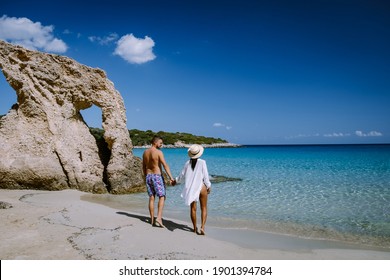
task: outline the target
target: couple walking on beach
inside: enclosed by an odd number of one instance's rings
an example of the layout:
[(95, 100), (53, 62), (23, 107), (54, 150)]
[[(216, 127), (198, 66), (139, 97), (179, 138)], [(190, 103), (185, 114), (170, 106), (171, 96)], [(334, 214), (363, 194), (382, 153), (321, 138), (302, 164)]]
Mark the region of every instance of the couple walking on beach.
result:
[[(188, 155), (190, 159), (186, 162), (179, 176), (175, 178), (172, 175), (169, 166), (166, 162), (163, 154), (160, 149), (164, 143), (161, 137), (156, 136), (152, 140), (152, 146), (143, 153), (143, 173), (145, 177), (146, 185), (149, 198), (149, 210), (151, 218), (151, 224), (155, 226), (164, 227), (162, 220), (162, 215), (166, 194), (166, 190), (162, 167), (166, 172), (172, 186), (176, 185), (184, 180), (184, 187), (181, 195), (184, 199), (186, 204), (190, 206), (190, 214), (194, 232), (201, 235), (205, 235), (205, 225), (207, 217), (207, 199), (211, 189), (211, 185), (207, 168), (206, 162), (200, 158), (203, 153), (204, 149), (201, 145), (193, 144), (188, 150)], [(201, 227), (199, 232), (197, 228), (197, 219), (196, 214), (198, 201), (200, 201), (201, 211)], [(156, 194), (159, 199), (158, 204), (157, 219), (154, 215), (154, 206)]]

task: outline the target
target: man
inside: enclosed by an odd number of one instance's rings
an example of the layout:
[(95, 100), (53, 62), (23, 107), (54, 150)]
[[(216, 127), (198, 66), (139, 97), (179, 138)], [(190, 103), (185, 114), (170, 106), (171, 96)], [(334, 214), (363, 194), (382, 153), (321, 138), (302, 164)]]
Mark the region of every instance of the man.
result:
[[(143, 153), (143, 173), (145, 177), (147, 190), (149, 197), (149, 210), (151, 218), (151, 224), (160, 227), (164, 227), (162, 220), (162, 213), (165, 201), (166, 191), (162, 168), (163, 166), (170, 180), (170, 182), (173, 186), (176, 183), (171, 174), (170, 169), (164, 158), (163, 152), (159, 150), (163, 144), (162, 138), (158, 136), (154, 136), (152, 140), (152, 146)], [(156, 194), (159, 198), (158, 205), (158, 211), (156, 221), (154, 218), (154, 203)]]

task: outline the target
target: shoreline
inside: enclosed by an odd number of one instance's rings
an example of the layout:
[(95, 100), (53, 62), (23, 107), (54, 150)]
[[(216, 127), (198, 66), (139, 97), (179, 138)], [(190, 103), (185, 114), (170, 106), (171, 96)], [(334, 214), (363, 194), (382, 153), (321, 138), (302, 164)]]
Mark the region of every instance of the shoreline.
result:
[(164, 218), (165, 229), (150, 226), (148, 215), (134, 209), (122, 210), (104, 205), (98, 202), (90, 202), (88, 198), (89, 194), (75, 190), (53, 191), (19, 190), (2, 190), (0, 192), (0, 201), (11, 204), (13, 208), (1, 209), (0, 221), (2, 225), (0, 232), (0, 259), (59, 259), (74, 260), (97, 259), (111, 260), (128, 259), (226, 259), (258, 259), (279, 260), (296, 259), (300, 260), (323, 259), (352, 259), (361, 260), (390, 259), (390, 252), (364, 246), (339, 242), (305, 239), (294, 237), (242, 229), (238, 230), (207, 226), (206, 236), (200, 236), (191, 232), (191, 222), (174, 219), (168, 216)]

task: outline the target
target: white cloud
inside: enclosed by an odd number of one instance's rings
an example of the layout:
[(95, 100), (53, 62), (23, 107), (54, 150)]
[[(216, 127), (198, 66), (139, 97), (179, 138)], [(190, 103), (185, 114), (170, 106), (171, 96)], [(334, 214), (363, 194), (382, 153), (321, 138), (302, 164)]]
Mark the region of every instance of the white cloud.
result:
[(348, 133), (339, 133), (333, 132), (335, 133), (324, 134), (324, 137), (347, 137), (351, 135)]
[(225, 130), (231, 130), (232, 128), (232, 126), (228, 126), (224, 124), (217, 122), (213, 124), (213, 127), (223, 127), (227, 129)]
[(91, 36), (87, 38), (92, 42), (96, 42), (100, 44), (101, 45), (107, 45), (111, 43), (112, 42), (117, 40), (119, 36), (117, 33), (112, 33), (107, 36), (103, 37), (95, 36)]
[(361, 131), (355, 131), (355, 134), (359, 137), (379, 137), (384, 135), (380, 132), (375, 131), (371, 131), (367, 133), (365, 133)]
[(290, 136), (285, 137), (285, 139), (289, 139), (302, 138), (317, 137), (318, 137), (321, 135), (318, 133), (314, 134), (301, 134)]
[(9, 17), (7, 15), (3, 15), (0, 19), (0, 38), (13, 44), (17, 44), (32, 50), (41, 50), (49, 52), (62, 53), (66, 52), (68, 48), (65, 42), (60, 39), (54, 37), (53, 34), (54, 27), (51, 25), (47, 26), (43, 26), (40, 22), (34, 22), (27, 18), (23, 18)]
[(137, 64), (141, 64), (155, 59), (157, 57), (153, 53), (153, 48), (155, 44), (151, 38), (147, 36), (143, 39), (137, 38), (132, 34), (127, 34), (129, 35), (122, 36), (120, 40), (117, 42), (117, 46), (114, 53), (116, 55), (118, 55), (130, 63)]

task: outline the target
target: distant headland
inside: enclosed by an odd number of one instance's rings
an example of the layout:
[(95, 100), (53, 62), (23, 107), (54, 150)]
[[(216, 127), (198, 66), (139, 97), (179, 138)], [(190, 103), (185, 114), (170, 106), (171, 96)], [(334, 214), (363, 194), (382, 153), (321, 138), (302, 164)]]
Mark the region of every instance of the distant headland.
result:
[[(220, 138), (207, 137), (203, 136), (199, 136), (188, 133), (178, 132), (173, 133), (171, 132), (160, 131), (156, 132), (149, 130), (144, 131), (136, 129), (130, 129), (129, 132), (132, 143), (134, 148), (146, 148), (150, 147), (150, 142), (152, 138), (156, 135), (160, 136), (164, 142), (164, 148), (187, 148), (191, 145), (196, 143), (201, 145), (207, 148), (213, 148), (240, 147), (241, 145), (232, 143)], [(90, 132), (95, 138), (98, 141), (103, 138), (104, 130), (99, 128), (90, 128)]]

